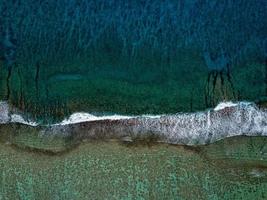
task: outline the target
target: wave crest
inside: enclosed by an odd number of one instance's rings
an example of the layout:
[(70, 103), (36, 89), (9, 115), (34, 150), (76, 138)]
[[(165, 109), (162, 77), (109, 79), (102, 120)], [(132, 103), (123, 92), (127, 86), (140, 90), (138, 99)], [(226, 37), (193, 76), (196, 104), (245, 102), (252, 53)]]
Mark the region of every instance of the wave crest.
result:
[[(69, 137), (82, 139), (111, 138), (117, 138), (119, 139), (127, 137), (133, 140), (137, 138), (156, 137), (158, 141), (179, 144), (195, 145), (196, 144), (207, 144), (228, 137), (243, 135), (252, 136), (267, 136), (267, 112), (257, 107), (254, 103), (244, 102), (233, 103), (231, 102), (223, 102), (213, 109), (201, 112), (191, 113), (182, 113), (171, 115), (151, 115), (129, 116), (116, 115), (102, 116), (95, 116), (88, 113), (75, 113), (61, 122), (57, 124), (42, 126), (41, 130), (42, 134), (51, 135), (59, 135)], [(2, 103), (0, 109), (4, 112), (0, 114), (0, 123), (21, 123), (30, 126), (38, 126), (36, 122), (27, 121), (21, 116), (16, 114), (8, 115), (8, 104)]]

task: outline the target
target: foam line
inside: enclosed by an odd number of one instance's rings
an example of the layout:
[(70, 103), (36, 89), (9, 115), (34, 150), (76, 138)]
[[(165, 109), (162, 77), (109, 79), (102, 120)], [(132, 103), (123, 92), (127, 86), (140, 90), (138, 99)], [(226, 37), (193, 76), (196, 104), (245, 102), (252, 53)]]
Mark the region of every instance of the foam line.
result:
[[(134, 139), (137, 138), (144, 138), (152, 136), (157, 138), (161, 141), (169, 143), (193, 145), (211, 143), (224, 138), (228, 137), (244, 135), (249, 136), (267, 136), (267, 110), (259, 109), (254, 103), (246, 102), (239, 102), (235, 103), (229, 102), (222, 102), (213, 109), (200, 112), (190, 113), (181, 113), (170, 115), (141, 115), (133, 116), (115, 115), (97, 116), (87, 113), (75, 113), (61, 122), (57, 124), (42, 126), (42, 134), (59, 135), (77, 137), (86, 139), (95, 138), (122, 138), (126, 137)], [(0, 123), (18, 123), (25, 124), (29, 126), (39, 126), (34, 122), (25, 120), (21, 115), (15, 114), (9, 114), (9, 109), (6, 103), (0, 103)]]

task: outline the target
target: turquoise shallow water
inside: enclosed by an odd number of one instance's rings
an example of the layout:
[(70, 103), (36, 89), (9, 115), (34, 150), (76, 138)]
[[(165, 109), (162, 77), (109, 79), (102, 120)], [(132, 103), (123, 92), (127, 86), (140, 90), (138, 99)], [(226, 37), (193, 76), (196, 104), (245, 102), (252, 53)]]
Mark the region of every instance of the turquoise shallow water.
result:
[(57, 153), (49, 153), (48, 149), (52, 149), (63, 144), (55, 140), (47, 145), (45, 150), (34, 148), (34, 144), (40, 147), (34, 138), (26, 137), (27, 142), (33, 144), (33, 148), (26, 148), (1, 141), (0, 146), (0, 170), (0, 199), (121, 199), (250, 199), (266, 199), (267, 183), (267, 137), (237, 137), (225, 139), (210, 145), (194, 147), (180, 146), (146, 142), (130, 143), (115, 141), (105, 141), (85, 142), (71, 149)]

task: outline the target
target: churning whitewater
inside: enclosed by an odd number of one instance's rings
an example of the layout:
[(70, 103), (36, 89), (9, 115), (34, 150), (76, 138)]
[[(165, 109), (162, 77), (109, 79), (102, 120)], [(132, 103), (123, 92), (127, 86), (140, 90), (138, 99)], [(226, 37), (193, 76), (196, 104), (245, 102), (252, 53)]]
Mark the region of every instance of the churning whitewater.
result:
[(95, 116), (88, 113), (75, 113), (60, 123), (49, 125), (39, 125), (35, 122), (25, 120), (22, 116), (11, 112), (6, 102), (0, 102), (0, 124), (18, 123), (26, 126), (37, 127), (41, 135), (57, 135), (74, 138), (79, 140), (90, 139), (120, 139), (130, 141), (138, 139), (145, 139), (151, 137), (156, 138), (157, 141), (178, 144), (194, 145), (211, 143), (224, 138), (229, 137), (242, 135), (251, 136), (267, 136), (267, 111), (259, 108), (254, 103), (246, 102), (240, 102), (236, 103), (230, 102), (223, 102), (219, 104), (213, 109), (201, 112), (191, 113), (181, 113), (170, 115), (152, 115), (130, 116), (113, 115), (107, 116)]

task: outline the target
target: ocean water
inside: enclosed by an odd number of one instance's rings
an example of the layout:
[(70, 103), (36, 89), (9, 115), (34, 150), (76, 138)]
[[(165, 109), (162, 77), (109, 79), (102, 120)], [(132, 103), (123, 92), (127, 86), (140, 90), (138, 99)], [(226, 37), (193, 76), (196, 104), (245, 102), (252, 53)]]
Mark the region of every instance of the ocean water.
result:
[(267, 80), (267, 15), (267, 1), (221, 0), (206, 1), (198, 0), (59, 0), (55, 1), (41, 0), (0, 0), (0, 199), (178, 199), (267, 199), (266, 192)]
[(42, 2), (29, 0), (22, 2), (18, 0), (11, 1), (1, 0), (0, 5), (1, 20), (0, 35), (0, 99), (9, 101), (12, 105), (32, 114), (35, 118), (55, 118), (62, 119), (75, 112), (108, 112), (128, 115), (157, 114), (200, 111), (205, 109), (215, 107), (220, 101), (258, 101), (266, 96), (266, 22), (265, 1), (236, 1), (232, 0), (228, 3), (223, 1), (209, 2), (194, 0), (188, 2), (184, 0), (175, 1), (171, 0), (137, 1), (104, 0), (96, 1), (63, 0)]

